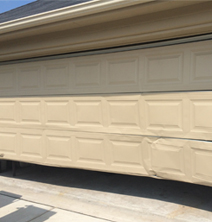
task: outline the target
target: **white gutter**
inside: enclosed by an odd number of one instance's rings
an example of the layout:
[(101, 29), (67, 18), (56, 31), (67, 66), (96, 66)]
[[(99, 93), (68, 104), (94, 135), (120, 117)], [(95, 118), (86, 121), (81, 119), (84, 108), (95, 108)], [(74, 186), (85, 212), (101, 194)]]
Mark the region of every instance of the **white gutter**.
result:
[(130, 6), (156, 1), (157, 0), (94, 0), (92, 1), (75, 5), (50, 11), (18, 19), (2, 23), (0, 23), (0, 34), (7, 33), (12, 31), (16, 31), (22, 29), (31, 28), (33, 27), (47, 24), (61, 21), (69, 19), (77, 18), (85, 16), (103, 12), (111, 10), (119, 9)]

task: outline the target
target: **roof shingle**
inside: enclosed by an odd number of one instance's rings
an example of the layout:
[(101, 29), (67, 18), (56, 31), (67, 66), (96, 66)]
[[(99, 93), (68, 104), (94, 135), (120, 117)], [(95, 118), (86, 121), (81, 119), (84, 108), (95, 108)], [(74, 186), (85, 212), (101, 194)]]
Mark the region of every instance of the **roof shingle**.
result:
[(22, 18), (29, 16), (34, 15), (45, 12), (61, 8), (69, 6), (71, 6), (86, 2), (90, 1), (92, 0), (37, 0), (37, 1), (27, 4), (9, 11), (0, 14), (0, 23), (1, 23), (17, 19)]

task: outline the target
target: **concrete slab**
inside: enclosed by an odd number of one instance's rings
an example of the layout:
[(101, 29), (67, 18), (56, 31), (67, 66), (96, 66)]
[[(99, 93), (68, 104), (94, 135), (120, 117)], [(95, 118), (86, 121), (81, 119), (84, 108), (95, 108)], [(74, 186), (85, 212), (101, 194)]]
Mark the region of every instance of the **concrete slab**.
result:
[(157, 180), (149, 178), (96, 172), (70, 169), (55, 168), (38, 166), (19, 170), (16, 178), (11, 178), (11, 172), (1, 174), (0, 179), (0, 189), (1, 193), (8, 192), (20, 195), (22, 199), (39, 203), (66, 210), (99, 218), (106, 220), (120, 222), (136, 222), (140, 221), (169, 222), (212, 222), (212, 188), (208, 187), (191, 184), (172, 181)]
[(85, 215), (79, 214), (72, 212), (54, 208), (47, 206), (17, 199), (9, 197), (4, 195), (0, 195), (0, 221), (3, 222), (42, 222), (46, 221), (51, 222), (65, 222), (70, 221), (77, 222), (106, 222), (106, 220), (104, 220), (92, 217)]
[[(35, 218), (36, 218), (49, 211), (53, 208), (51, 207), (50, 207), (34, 203), (31, 203), (27, 201), (15, 199), (10, 197), (5, 197), (7, 196), (0, 195), (0, 205), (2, 206), (0, 209), (0, 221), (3, 222), (26, 222), (30, 221)], [(55, 214), (54, 212), (49, 212), (49, 216)]]
[[(45, 214), (36, 219), (31, 221), (32, 222), (44, 222), (42, 221), (51, 222), (108, 222), (108, 221), (92, 217), (67, 211), (59, 209), (54, 209), (54, 210)], [(54, 215), (51, 214), (54, 213)]]

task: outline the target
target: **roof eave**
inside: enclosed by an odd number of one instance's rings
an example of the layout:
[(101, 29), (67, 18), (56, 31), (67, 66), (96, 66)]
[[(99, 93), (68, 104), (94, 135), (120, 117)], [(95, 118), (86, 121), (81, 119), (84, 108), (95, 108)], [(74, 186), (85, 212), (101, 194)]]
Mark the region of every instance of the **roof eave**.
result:
[(126, 0), (94, 0), (87, 2), (83, 3), (72, 6), (62, 8), (30, 16), (10, 21), (2, 23), (0, 23), (0, 34), (4, 34), (7, 33), (35, 27), (39, 26), (48, 25), (53, 23), (82, 17), (98, 13), (105, 12), (112, 10), (119, 9), (135, 5), (147, 3), (157, 1), (155, 0), (140, 0), (136, 1), (132, 0), (124, 1)]
[[(94, 0), (88, 2), (55, 10), (26, 17), (4, 23), (0, 23), (0, 34), (5, 34), (17, 31), (23, 31), (21, 30), (31, 29), (35, 28), (39, 26), (47, 26), (56, 23), (64, 21), (71, 20), (88, 16), (91, 16), (100, 13), (104, 14), (110, 11), (125, 9), (134, 6), (143, 6), (143, 11), (141, 7), (139, 14), (147, 14), (150, 10), (150, 13), (179, 7), (183, 7), (183, 6), (196, 4), (201, 1), (193, 1), (191, 0), (183, 1), (163, 0), (165, 1), (153, 0), (127, 0), (129, 1), (123, 0)], [(121, 19), (125, 16), (128, 16), (122, 13), (118, 13), (115, 17), (116, 20)], [(111, 20), (111, 16), (108, 16), (107, 20)], [(203, 2), (208, 0), (202, 0)], [(76, 29), (76, 23), (74, 27)], [(134, 16), (136, 14), (131, 14)]]
[(127, 1), (123, 0), (95, 0), (89, 2), (48, 12), (0, 24), (0, 61), (8, 61), (20, 59), (76, 52), (135, 44), (164, 40), (174, 38), (180, 38), (188, 36), (212, 33), (212, 1), (200, 0), (195, 1), (191, 0), (184, 1), (168, 0), (131, 0)]

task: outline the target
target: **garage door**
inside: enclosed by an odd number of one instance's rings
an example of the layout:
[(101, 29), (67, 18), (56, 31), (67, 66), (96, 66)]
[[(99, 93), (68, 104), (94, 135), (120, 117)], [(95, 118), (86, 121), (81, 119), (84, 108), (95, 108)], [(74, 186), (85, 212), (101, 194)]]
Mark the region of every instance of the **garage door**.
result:
[(212, 185), (212, 91), (212, 40), (191, 43), (103, 54), (17, 63), (0, 66), (0, 154), (3, 159), (16, 160), (48, 165), (79, 168), (156, 177)]

